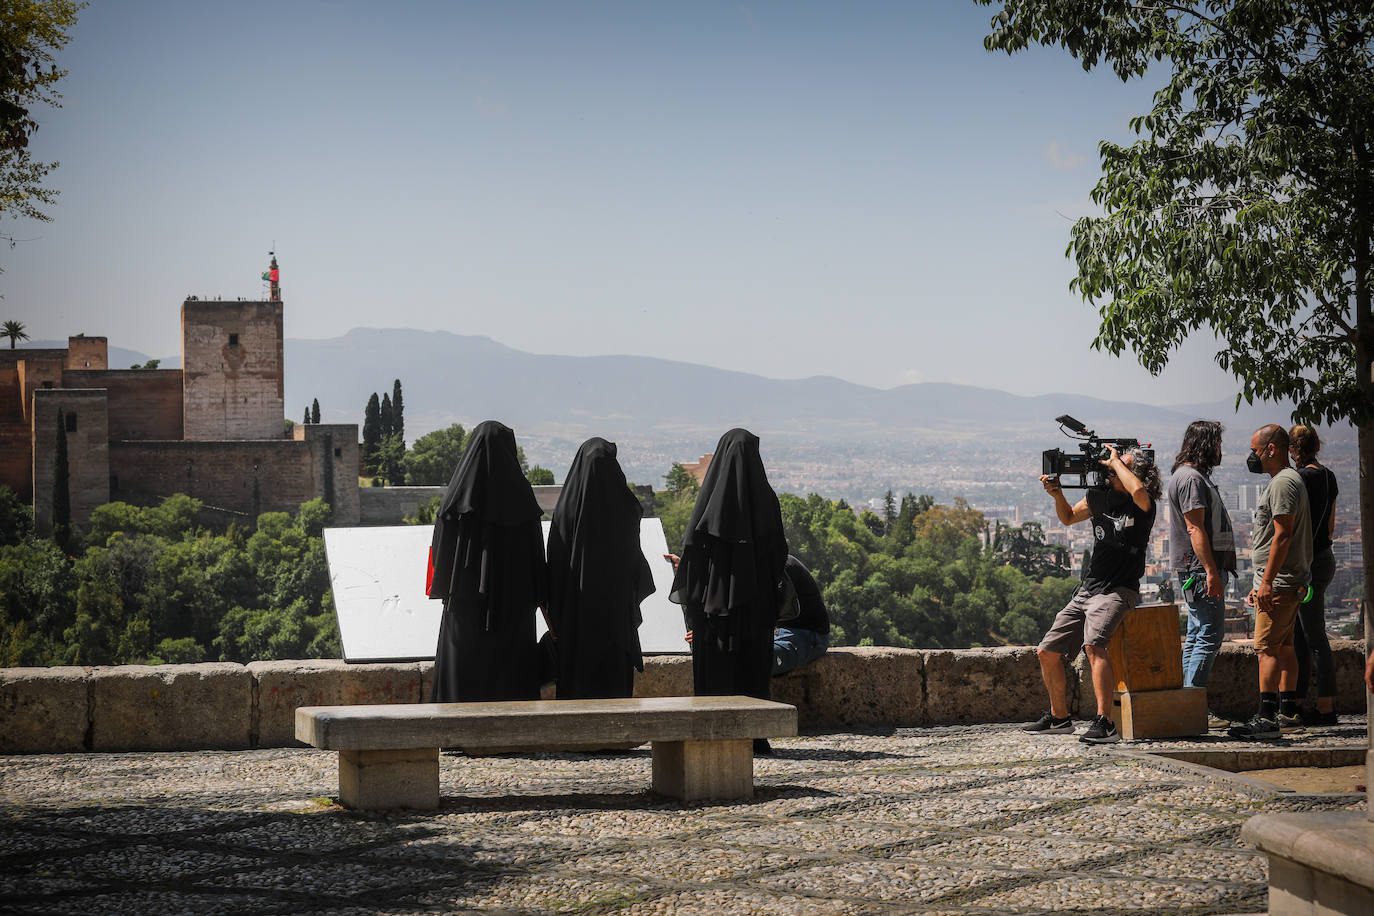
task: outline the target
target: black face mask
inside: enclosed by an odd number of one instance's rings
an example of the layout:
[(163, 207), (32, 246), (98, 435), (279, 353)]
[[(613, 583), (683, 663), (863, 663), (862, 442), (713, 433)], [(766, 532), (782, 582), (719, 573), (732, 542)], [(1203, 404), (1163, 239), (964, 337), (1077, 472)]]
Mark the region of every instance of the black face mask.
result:
[(1251, 472), (1257, 474), (1264, 473), (1262, 462), (1258, 454), (1252, 449), (1247, 457), (1246, 462), (1247, 469)]

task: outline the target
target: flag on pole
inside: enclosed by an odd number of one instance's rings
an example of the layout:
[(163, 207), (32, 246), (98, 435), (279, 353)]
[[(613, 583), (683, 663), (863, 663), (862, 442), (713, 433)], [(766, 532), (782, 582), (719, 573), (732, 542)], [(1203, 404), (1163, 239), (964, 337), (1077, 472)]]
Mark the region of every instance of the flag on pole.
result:
[(261, 278), (264, 281), (275, 282), (279, 281), (279, 269), (271, 269), (273, 270), (266, 271), (262, 273)]

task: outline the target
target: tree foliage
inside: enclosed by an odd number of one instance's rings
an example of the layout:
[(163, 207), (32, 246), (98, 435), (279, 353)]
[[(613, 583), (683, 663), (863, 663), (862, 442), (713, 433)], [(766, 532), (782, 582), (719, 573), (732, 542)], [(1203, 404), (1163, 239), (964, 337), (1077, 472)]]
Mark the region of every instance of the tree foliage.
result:
[(70, 0), (16, 0), (0, 6), (0, 213), (15, 217), (48, 221), (44, 208), (54, 203), (57, 191), (43, 186), (44, 179), (59, 163), (37, 161), (31, 157), (28, 147), (31, 136), (38, 128), (33, 109), (40, 105), (60, 107), (61, 95), (55, 87), (68, 71), (57, 68), (55, 54), (67, 44), (78, 13), (86, 4)]
[(538, 486), (555, 485), (555, 476), (551, 470), (538, 465), (532, 465), (524, 475), (531, 485)]
[(0, 336), (8, 338), (10, 342), (10, 349), (14, 349), (18, 341), (31, 339), (26, 332), (26, 327), (23, 322), (15, 320), (6, 320), (0, 330)]
[(377, 452), (380, 446), (382, 439), (380, 400), (374, 391), (366, 405), (362, 433), (362, 458), (364, 473), (370, 475), (377, 473)]
[(416, 439), (411, 448), (404, 455), (403, 464), (406, 479), (412, 486), (439, 486), (446, 485), (457, 465), (466, 443), (467, 433), (462, 425), (455, 423), (446, 428), (434, 431)]
[[(1370, 305), (1374, 275), (1374, 6), (1364, 0), (1275, 0), (1236, 3), (1219, 0), (1138, 4), (1117, 0), (977, 0), (998, 7), (985, 47), (1012, 53), (1036, 44), (1062, 47), (1089, 70), (1105, 64), (1121, 79), (1158, 79), (1151, 110), (1129, 122), (1137, 141), (1100, 144), (1101, 175), (1091, 197), (1105, 212), (1076, 221), (1067, 250), (1078, 266), (1070, 286), (1099, 308), (1101, 323), (1093, 345), (1117, 355), (1128, 350), (1155, 375), (1190, 332), (1210, 328), (1221, 343), (1215, 359), (1240, 381), (1239, 399), (1292, 399), (1294, 421), (1334, 423), (1352, 421), (1359, 429), (1365, 568), (1374, 565), (1374, 376), (1374, 315)], [(1365, 593), (1374, 605), (1374, 577)]]
[[(69, 558), (52, 541), (26, 536), (0, 546), (0, 665), (111, 664), (320, 657), (338, 657), (340, 651), (321, 533), (330, 511), (320, 499), (303, 504), (294, 515), (264, 513), (251, 535), (235, 527), (217, 534), (196, 525), (200, 502), (178, 494), (151, 508), (112, 502), (95, 510), (82, 553)], [(13, 497), (0, 487), (0, 507)]]

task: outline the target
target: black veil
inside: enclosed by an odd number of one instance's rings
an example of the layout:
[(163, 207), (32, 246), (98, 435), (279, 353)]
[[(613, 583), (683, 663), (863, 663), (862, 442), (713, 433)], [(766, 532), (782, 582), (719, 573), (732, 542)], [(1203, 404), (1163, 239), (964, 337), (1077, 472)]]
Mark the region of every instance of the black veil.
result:
[(716, 447), (686, 531), (670, 600), (683, 606), (689, 629), (693, 630), (694, 681), (697, 695), (741, 693), (768, 699), (773, 629), (787, 549), (777, 496), (769, 484), (760, 456), (758, 437), (739, 427), (724, 434)]
[(476, 425), (440, 503), (430, 550), (429, 597), (446, 602), (437, 647), (431, 700), (441, 702), (469, 700), (538, 699), (538, 683), (534, 611), (545, 602), (547, 578), (539, 507), (530, 485), (521, 473), (513, 430), (491, 420)]
[(639, 535), (642, 510), (618, 462), (616, 444), (600, 438), (590, 438), (579, 448), (566, 478), (552, 520), (548, 544), (549, 580), (549, 618), (557, 646), (557, 693), (558, 699), (624, 697), (633, 693), (633, 671), (643, 669), (638, 629), (642, 621), (639, 603), (655, 590), (651, 572), (641, 549)]

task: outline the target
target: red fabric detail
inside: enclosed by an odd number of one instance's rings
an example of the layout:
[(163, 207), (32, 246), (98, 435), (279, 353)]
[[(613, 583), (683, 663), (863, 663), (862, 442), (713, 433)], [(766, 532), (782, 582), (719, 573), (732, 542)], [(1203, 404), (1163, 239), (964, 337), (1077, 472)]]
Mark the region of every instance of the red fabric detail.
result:
[(433, 552), (433, 546), (431, 545), (428, 556), (426, 584), (426, 593), (428, 597), (431, 593), (431, 589), (434, 576)]

